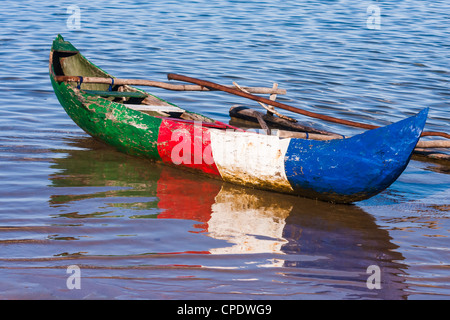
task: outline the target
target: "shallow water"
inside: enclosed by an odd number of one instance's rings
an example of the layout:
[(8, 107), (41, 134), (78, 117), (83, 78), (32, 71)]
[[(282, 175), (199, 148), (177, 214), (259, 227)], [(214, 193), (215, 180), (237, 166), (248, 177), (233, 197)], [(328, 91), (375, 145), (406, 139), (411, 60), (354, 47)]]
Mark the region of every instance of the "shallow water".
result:
[[(317, 1), (196, 1), (117, 2), (113, 1), (79, 2), (80, 28), (74, 30), (68, 5), (41, 1), (4, 1), (4, 9), (0, 11), (0, 242), (0, 297), (4, 299), (315, 299), (449, 299), (450, 165), (413, 160), (398, 181), (378, 196), (351, 206), (337, 205), (229, 185), (125, 155), (90, 138), (69, 119), (55, 97), (48, 76), (48, 55), (52, 40), (59, 32), (96, 64), (118, 77), (164, 79), (169, 71), (229, 84), (271, 86), (274, 80), (289, 93), (278, 100), (327, 115), (382, 125), (404, 118), (426, 107), (431, 107), (426, 130), (450, 132), (449, 79), (449, 3), (445, 1), (385, 1), (381, 2)], [(154, 89), (154, 93), (181, 106), (227, 122), (230, 105), (249, 102), (223, 93), (182, 93)], [(368, 267), (374, 265), (381, 269), (381, 290), (367, 288)], [(381, 9), (380, 29), (368, 29), (367, 7), (374, 4)], [(81, 289), (69, 289), (67, 266), (78, 265), (81, 271)], [(352, 135), (359, 130), (326, 123), (315, 123), (326, 129)]]

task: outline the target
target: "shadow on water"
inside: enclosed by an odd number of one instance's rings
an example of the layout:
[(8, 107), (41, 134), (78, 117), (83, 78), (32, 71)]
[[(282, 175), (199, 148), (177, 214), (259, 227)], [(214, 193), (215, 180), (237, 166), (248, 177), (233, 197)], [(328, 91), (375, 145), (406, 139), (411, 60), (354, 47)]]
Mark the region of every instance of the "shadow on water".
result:
[[(81, 249), (54, 256), (136, 256), (176, 254), (184, 254), (183, 265), (208, 267), (206, 256), (216, 256), (215, 263), (232, 268), (241, 268), (239, 257), (234, 264), (227, 257), (249, 256), (257, 267), (281, 268), (279, 274), (293, 283), (315, 282), (336, 288), (352, 288), (354, 296), (378, 298), (402, 298), (404, 294), (402, 254), (398, 253), (387, 231), (380, 228), (373, 217), (358, 206), (350, 205), (337, 205), (236, 186), (132, 157), (120, 153), (90, 138), (83, 138), (69, 142), (73, 148), (66, 157), (54, 159), (53, 169), (58, 170), (49, 177), (54, 191), (49, 201), (50, 206), (59, 212), (53, 216), (61, 224), (71, 223), (78, 226), (89, 224), (89, 233), (104, 235), (94, 242), (78, 245)], [(368, 290), (365, 283), (369, 275), (366, 271), (370, 265), (376, 265), (382, 270), (381, 285), (386, 290)], [(82, 237), (65, 235), (58, 238), (66, 240), (81, 239)]]

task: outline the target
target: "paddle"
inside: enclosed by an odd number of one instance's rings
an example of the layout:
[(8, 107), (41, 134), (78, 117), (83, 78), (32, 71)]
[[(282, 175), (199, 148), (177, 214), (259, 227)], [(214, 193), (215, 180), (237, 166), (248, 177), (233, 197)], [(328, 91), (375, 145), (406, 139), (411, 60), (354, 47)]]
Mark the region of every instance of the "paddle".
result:
[[(170, 73), (166, 76), (170, 80), (175, 80), (192, 83), (196, 84), (203, 87), (207, 87), (212, 89), (222, 91), (256, 101), (296, 113), (330, 122), (367, 129), (374, 129), (380, 127), (378, 126), (347, 120), (340, 119), (333, 117), (312, 112), (294, 107), (277, 101), (273, 101), (269, 99), (238, 90), (234, 88), (225, 86), (208, 81), (177, 74)], [(439, 132), (423, 132), (421, 136), (441, 136), (450, 139), (450, 134)]]
[[(146, 86), (157, 87), (169, 90), (180, 91), (210, 91), (212, 89), (204, 86), (194, 85), (176, 85), (168, 83), (163, 82), (140, 79), (119, 79), (115, 78), (93, 77), (65, 76), (56, 76), (55, 79), (58, 82), (71, 82), (94, 83), (114, 85), (129, 85)], [(243, 88), (249, 92), (259, 94), (287, 94), (285, 89), (258, 87), (245, 87)]]

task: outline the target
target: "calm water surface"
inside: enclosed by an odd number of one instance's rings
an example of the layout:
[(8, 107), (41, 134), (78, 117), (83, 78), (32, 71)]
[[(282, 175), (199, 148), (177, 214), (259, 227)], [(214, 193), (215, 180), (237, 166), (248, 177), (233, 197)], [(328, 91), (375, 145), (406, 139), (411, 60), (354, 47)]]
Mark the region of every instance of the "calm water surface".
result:
[[(80, 11), (80, 28), (74, 30), (67, 4), (57, 1), (1, 1), (0, 23), (0, 298), (7, 299), (338, 299), (450, 299), (450, 199), (450, 165), (413, 160), (398, 181), (378, 196), (351, 206), (336, 205), (228, 185), (125, 155), (90, 138), (70, 120), (55, 98), (48, 76), (48, 57), (52, 39), (59, 33), (78, 47), (90, 60), (116, 76), (164, 80), (169, 71), (229, 84), (272, 86), (274, 80), (289, 92), (279, 100), (318, 113), (381, 125), (399, 120), (426, 107), (431, 108), (426, 130), (450, 132), (449, 120), (450, 30), (448, 1), (258, 1), (195, 1), (87, 1), (76, 2)], [(249, 102), (221, 93), (182, 93), (154, 90), (156, 94), (183, 107), (227, 122), (230, 105)], [(66, 285), (68, 265), (78, 265), (81, 270), (81, 290), (70, 290)], [(366, 269), (373, 264), (381, 270), (381, 289), (368, 290)], [(376, 4), (382, 13), (378, 30), (367, 28), (367, 7)], [(352, 135), (360, 131), (327, 123), (314, 125)]]

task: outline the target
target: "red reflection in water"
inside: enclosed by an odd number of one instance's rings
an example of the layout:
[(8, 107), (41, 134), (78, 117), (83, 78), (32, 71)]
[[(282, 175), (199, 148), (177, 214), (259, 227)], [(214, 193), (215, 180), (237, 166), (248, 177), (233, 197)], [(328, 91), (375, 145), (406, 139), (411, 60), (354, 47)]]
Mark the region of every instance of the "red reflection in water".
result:
[(191, 231), (198, 233), (208, 231), (208, 222), (211, 218), (212, 206), (215, 202), (215, 198), (221, 188), (220, 184), (205, 180), (194, 181), (191, 177), (187, 178), (180, 177), (175, 175), (173, 170), (163, 170), (157, 185), (157, 197), (159, 198), (158, 207), (165, 211), (158, 215), (158, 219), (187, 219), (202, 222), (194, 226), (202, 230), (200, 231)]

